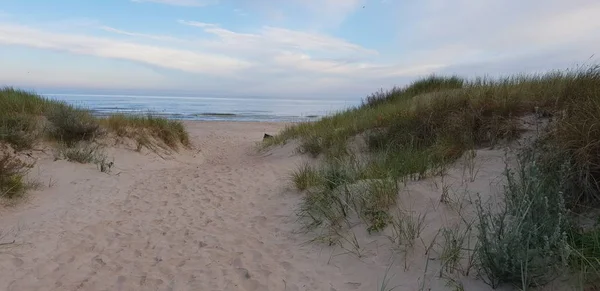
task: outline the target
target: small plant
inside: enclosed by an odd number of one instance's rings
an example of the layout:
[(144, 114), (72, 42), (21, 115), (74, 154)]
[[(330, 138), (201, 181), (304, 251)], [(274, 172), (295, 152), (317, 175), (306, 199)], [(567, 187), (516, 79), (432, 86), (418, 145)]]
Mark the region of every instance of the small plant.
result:
[(475, 149), (471, 149), (465, 152), (465, 158), (463, 166), (463, 177), (467, 175), (469, 183), (470, 182), (474, 182), (477, 176), (480, 169), (477, 166), (477, 153)]
[[(443, 242), (440, 258), (442, 265), (442, 270), (440, 270), (440, 275), (441, 277), (444, 271), (451, 274), (457, 271), (460, 271), (462, 275), (468, 276), (471, 269), (474, 265), (475, 258), (475, 254), (477, 247), (473, 245), (472, 238), (473, 223), (467, 223), (464, 227), (458, 225), (452, 228), (445, 228), (442, 230)], [(461, 265), (464, 259), (467, 259), (466, 266)]]
[(391, 219), (389, 214), (386, 211), (382, 210), (366, 210), (364, 214), (367, 218), (367, 222), (368, 221), (370, 225), (368, 226), (367, 231), (370, 233), (382, 231), (389, 223)]
[(317, 170), (308, 163), (304, 163), (304, 164), (300, 166), (298, 170), (294, 171), (291, 176), (292, 181), (296, 188), (301, 191), (307, 190), (311, 187), (321, 185), (323, 182)]
[(523, 288), (542, 285), (557, 277), (567, 264), (570, 252), (567, 236), (569, 229), (560, 181), (542, 175), (532, 155), (522, 155), (519, 160), (519, 165), (516, 173), (509, 169), (506, 170), (507, 184), (504, 191), (504, 206), (499, 211), (495, 211), (489, 207), (484, 207), (481, 200), (478, 204), (478, 237), (479, 241), (478, 256), (481, 273), (489, 284), (494, 287), (502, 283), (511, 283)]
[(412, 215), (400, 210), (398, 210), (397, 214), (392, 220), (391, 226), (392, 234), (389, 239), (398, 246), (403, 246), (408, 248), (412, 248), (417, 238), (421, 237), (421, 233), (425, 227), (425, 220), (428, 214), (419, 214), (416, 216)]
[(323, 152), (323, 148), (321, 139), (315, 136), (314, 136), (303, 139), (298, 149), (300, 153), (304, 154), (307, 153), (311, 155), (312, 157), (316, 157), (321, 153)]
[(31, 148), (35, 142), (37, 135), (37, 123), (34, 117), (24, 114), (9, 113), (5, 115), (0, 115), (0, 141), (4, 141), (12, 145), (16, 149), (18, 150)]
[(388, 276), (391, 270), (391, 268), (393, 265), (393, 263), (387, 267), (382, 281), (380, 286), (379, 291), (391, 291), (395, 290), (400, 286), (388, 287), (393, 276), (391, 278), (389, 277)]
[(599, 287), (598, 283), (600, 279), (600, 230), (597, 225), (595, 228), (590, 230), (573, 230), (569, 235), (569, 241), (572, 251), (570, 263), (573, 270), (581, 276), (581, 284), (585, 286), (591, 285), (590, 288), (584, 290), (597, 290), (592, 287), (598, 288)]
[(29, 188), (29, 184), (24, 180), (26, 175), (32, 166), (31, 164), (27, 164), (5, 152), (0, 158), (0, 196), (11, 198), (17, 197), (21, 195)]
[(65, 159), (72, 162), (76, 162), (84, 164), (87, 163), (99, 163), (106, 160), (106, 156), (101, 150), (100, 145), (88, 142), (80, 142), (75, 144), (69, 145), (64, 145), (60, 146), (56, 155), (56, 159)]

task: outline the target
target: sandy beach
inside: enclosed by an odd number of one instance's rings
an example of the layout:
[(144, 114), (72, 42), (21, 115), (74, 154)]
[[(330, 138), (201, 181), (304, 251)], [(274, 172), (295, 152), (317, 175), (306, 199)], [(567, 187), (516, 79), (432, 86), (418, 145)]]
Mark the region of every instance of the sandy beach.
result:
[[(315, 237), (300, 232), (294, 213), (302, 194), (290, 186), (289, 173), (307, 158), (295, 153), (293, 143), (258, 153), (256, 146), (266, 132), (273, 134), (286, 125), (281, 123), (209, 122), (187, 122), (193, 148), (168, 155), (158, 155), (149, 151), (138, 152), (124, 144), (108, 148), (108, 155), (115, 159), (111, 173), (102, 173), (94, 166), (54, 160), (50, 153), (33, 152), (37, 162), (30, 176), (43, 184), (16, 205), (4, 206), (0, 214), (0, 228), (3, 232), (0, 251), (0, 290), (293, 290), (380, 290), (387, 269), (388, 288), (397, 286), (397, 290), (451, 290), (436, 275), (439, 271), (436, 254), (428, 244), (435, 239), (440, 228), (460, 221), (451, 208), (439, 204), (440, 191), (431, 179), (410, 183), (403, 188), (401, 195), (404, 205), (412, 210), (427, 213), (421, 240), (410, 253), (397, 252), (386, 235), (370, 235), (361, 227), (356, 227), (352, 236), (361, 246), (356, 250), (331, 247), (318, 242), (308, 243)], [(478, 154), (476, 179), (465, 182), (465, 166), (455, 166), (444, 179), (455, 187), (468, 187), (474, 192), (491, 194), (502, 172), (504, 151), (500, 150), (482, 150)], [(490, 288), (479, 281), (467, 279), (462, 281), (467, 290)]]

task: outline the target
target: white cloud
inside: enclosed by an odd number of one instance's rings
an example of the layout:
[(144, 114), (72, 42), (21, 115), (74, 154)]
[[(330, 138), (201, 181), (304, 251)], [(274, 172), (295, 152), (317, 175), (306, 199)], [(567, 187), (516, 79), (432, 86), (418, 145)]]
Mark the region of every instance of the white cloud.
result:
[(274, 48), (280, 50), (288, 50), (311, 51), (336, 54), (345, 53), (373, 55), (377, 54), (377, 50), (368, 49), (356, 44), (351, 43), (341, 39), (314, 32), (308, 32), (265, 26), (256, 34), (248, 33), (240, 33), (219, 27), (220, 25), (201, 22), (179, 20), (179, 23), (186, 25), (202, 28), (204, 32), (215, 35), (226, 45), (232, 45), (252, 47), (268, 50)]
[(12, 45), (21, 45), (38, 48), (64, 51), (77, 54), (90, 55), (101, 57), (134, 61), (153, 65), (161, 67), (196, 73), (209, 73), (215, 75), (230, 75), (252, 66), (249, 62), (230, 57), (214, 54), (209, 54), (187, 50), (156, 46), (152, 46), (104, 38), (80, 35), (49, 32), (18, 25), (0, 24), (0, 43)]
[(169, 36), (159, 35), (147, 34), (130, 32), (122, 30), (107, 26), (100, 26), (99, 29), (109, 32), (128, 36), (135, 37), (145, 38), (155, 40), (162, 41), (179, 42), (184, 41), (184, 40)]
[(213, 5), (219, 3), (219, 0), (130, 0), (133, 2), (149, 2), (163, 4), (178, 6), (203, 7), (201, 6), (204, 6)]
[(511, 54), (542, 49), (555, 49), (562, 45), (579, 46), (584, 42), (600, 38), (594, 33), (600, 29), (600, 18), (596, 17), (600, 12), (600, 2), (593, 0), (575, 0), (571, 1), (553, 0), (538, 0), (527, 2), (514, 0), (501, 2), (489, 0), (458, 0), (450, 2), (439, 0), (428, 0), (423, 2), (423, 8), (413, 11), (418, 20), (415, 24), (410, 37), (406, 38), (404, 44), (412, 50), (427, 48), (454, 47), (465, 47), (468, 53), (475, 51), (483, 51), (489, 54)]
[[(393, 21), (397, 21), (397, 31), (404, 33), (394, 40), (394, 35), (376, 35), (380, 29), (368, 21), (369, 17), (385, 17), (366, 11), (360, 18), (377, 39), (378, 49), (327, 34), (320, 27), (340, 25), (368, 0), (291, 0), (287, 2), (271, 0), (256, 0), (242, 11), (260, 16), (259, 7), (265, 11), (284, 11), (286, 19), (276, 25), (273, 19), (262, 18), (264, 25), (257, 28), (228, 29), (225, 22), (221, 24), (181, 20), (177, 22), (192, 27), (188, 31), (193, 37), (134, 32), (112, 27), (96, 25), (77, 28), (77, 35), (74, 29), (63, 26), (40, 25), (35, 28), (0, 23), (0, 44), (13, 44), (107, 58), (122, 59), (186, 72), (190, 74), (156, 72), (163, 78), (165, 86), (219, 90), (258, 94), (263, 93), (284, 94), (315, 92), (327, 92), (366, 93), (375, 89), (403, 83), (418, 76), (434, 72), (470, 74), (475, 73), (515, 72), (565, 67), (586, 59), (600, 47), (600, 16), (600, 3), (596, 0), (534, 0), (527, 2), (512, 0), (501, 2), (490, 0), (460, 0), (386, 1), (383, 9), (391, 14), (398, 12), (405, 16), (374, 23), (385, 23), (388, 34)], [(92, 28), (115, 34), (108, 37), (89, 36)], [(151, 0), (155, 1), (198, 5), (201, 1), (183, 1)], [(302, 19), (301, 25), (312, 29), (297, 30), (289, 29), (289, 24), (295, 25)], [(368, 5), (384, 5), (372, 0)], [(381, 45), (382, 39), (389, 40), (389, 44)], [(200, 78), (195, 73), (204, 74)]]

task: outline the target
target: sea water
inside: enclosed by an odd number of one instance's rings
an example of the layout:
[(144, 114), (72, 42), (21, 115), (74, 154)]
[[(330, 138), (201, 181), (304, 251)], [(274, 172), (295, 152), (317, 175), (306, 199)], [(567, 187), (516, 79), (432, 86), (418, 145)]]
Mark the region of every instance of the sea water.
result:
[(104, 116), (115, 113), (132, 114), (150, 114), (171, 119), (215, 121), (258, 121), (287, 122), (308, 121), (358, 105), (361, 101), (353, 100), (312, 100), (292, 98), (254, 97), (214, 97), (192, 96), (155, 96), (121, 95), (77, 94), (66, 94), (42, 93), (41, 95), (53, 100), (61, 100), (73, 105), (88, 109), (95, 115)]

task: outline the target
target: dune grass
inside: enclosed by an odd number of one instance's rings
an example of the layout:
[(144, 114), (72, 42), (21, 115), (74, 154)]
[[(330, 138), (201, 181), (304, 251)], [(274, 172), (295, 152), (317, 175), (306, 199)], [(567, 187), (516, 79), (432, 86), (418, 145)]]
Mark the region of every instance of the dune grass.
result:
[(190, 146), (189, 136), (182, 122), (167, 119), (150, 115), (133, 115), (115, 114), (100, 120), (100, 123), (117, 134), (122, 137), (128, 137), (140, 140), (140, 136), (149, 135), (159, 140), (169, 147), (173, 148), (177, 148), (179, 143), (185, 146)]
[[(338, 229), (348, 224), (351, 216), (359, 216), (371, 232), (396, 225), (394, 216), (389, 212), (398, 192), (389, 184), (384, 192), (366, 186), (372, 181), (396, 181), (417, 180), (441, 173), (446, 165), (477, 148), (498, 146), (520, 137), (524, 129), (523, 121), (530, 117), (547, 122), (547, 127), (539, 129), (535, 142), (521, 153), (517, 169), (507, 169), (508, 184), (504, 192), (505, 203), (498, 209), (489, 209), (483, 201), (478, 202), (479, 215), (473, 227), (479, 233), (477, 249), (473, 251), (481, 277), (494, 286), (506, 283), (516, 285), (524, 290), (531, 286), (542, 285), (570, 269), (574, 273), (585, 273), (587, 278), (600, 278), (598, 224), (595, 229), (582, 231), (572, 220), (574, 213), (594, 213), (600, 206), (600, 84), (600, 66), (590, 66), (535, 75), (519, 75), (495, 79), (430, 76), (403, 87), (374, 93), (366, 98), (362, 105), (321, 119), (288, 127), (279, 134), (263, 143), (264, 148), (299, 139), (299, 151), (320, 158), (315, 166), (300, 168), (293, 176), (296, 187), (307, 192), (298, 212), (310, 228)], [(365, 139), (366, 153), (357, 153), (350, 150), (349, 141), (357, 136)]]
[(114, 132), (117, 136), (135, 137), (146, 135), (164, 143), (168, 147), (176, 149), (179, 144), (189, 145), (189, 138), (186, 130), (181, 122), (153, 116), (131, 116), (119, 114), (113, 115), (106, 118), (96, 118), (87, 110), (69, 105), (63, 102), (47, 99), (33, 93), (7, 87), (0, 90), (0, 140), (10, 144), (15, 148), (20, 149), (31, 148), (35, 142), (43, 138), (68, 143), (76, 143), (80, 141), (92, 140), (108, 132)]
[[(153, 147), (157, 144), (167, 149), (177, 149), (179, 145), (189, 146), (190, 142), (187, 131), (181, 122), (153, 116), (139, 116), (113, 115), (106, 118), (96, 118), (90, 111), (70, 105), (64, 102), (47, 99), (33, 93), (8, 87), (0, 89), (0, 145), (7, 144), (17, 151), (33, 148), (37, 142), (44, 140), (54, 142), (58, 144), (57, 152), (60, 157), (74, 162), (98, 164), (103, 172), (108, 170), (112, 164), (107, 162), (105, 157), (94, 143), (96, 139), (112, 132), (117, 136), (132, 138), (146, 146)], [(16, 197), (27, 188), (23, 180), (26, 173), (26, 167), (16, 157), (9, 155), (7, 150), (1, 161), (0, 170), (0, 193), (7, 197)]]
[(5, 153), (0, 156), (0, 197), (13, 198), (21, 196), (31, 185), (25, 181), (25, 176), (31, 167), (32, 165), (26, 163), (7, 153)]

